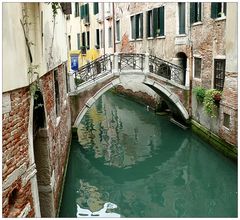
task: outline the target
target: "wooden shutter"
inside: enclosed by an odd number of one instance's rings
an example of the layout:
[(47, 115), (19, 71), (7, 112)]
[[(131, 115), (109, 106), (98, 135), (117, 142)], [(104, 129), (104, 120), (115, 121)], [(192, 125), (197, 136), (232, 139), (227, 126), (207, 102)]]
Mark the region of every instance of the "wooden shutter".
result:
[(158, 8), (154, 8), (153, 11), (153, 36), (156, 37), (157, 36), (158, 22)]
[(195, 12), (196, 14), (195, 7), (195, 3), (191, 2), (190, 5), (190, 24), (191, 24), (195, 22)]
[(185, 3), (178, 3), (179, 5), (179, 34), (185, 34)]
[(218, 10), (218, 4), (219, 3), (213, 2), (211, 4), (211, 18), (217, 18)]
[(159, 20), (160, 24), (159, 22), (160, 32), (160, 36), (164, 36), (164, 7), (160, 7), (159, 10), (160, 15), (159, 16)]
[(198, 21), (201, 21), (202, 20), (201, 16), (202, 14), (201, 9), (202, 11), (202, 3), (197, 3), (200, 5), (198, 6), (199, 12), (199, 17)]
[(140, 26), (140, 38), (144, 37), (143, 36), (143, 13), (140, 14), (140, 20), (139, 18), (140, 24), (139, 23)]
[(81, 16), (80, 14), (81, 18), (82, 19), (83, 19), (85, 15), (84, 5), (81, 5), (80, 10)]
[(147, 11), (146, 18), (146, 37), (150, 37), (150, 11)]
[(136, 16), (131, 16), (131, 27), (132, 37), (131, 35), (132, 39), (136, 39)]
[(93, 9), (94, 13), (95, 14), (93, 15), (98, 14), (99, 11), (98, 6), (98, 2), (94, 2)]
[(87, 49), (90, 49), (90, 31), (87, 31)]
[(224, 6), (224, 7), (223, 11), (225, 16), (226, 16), (227, 10), (227, 3), (225, 1)]

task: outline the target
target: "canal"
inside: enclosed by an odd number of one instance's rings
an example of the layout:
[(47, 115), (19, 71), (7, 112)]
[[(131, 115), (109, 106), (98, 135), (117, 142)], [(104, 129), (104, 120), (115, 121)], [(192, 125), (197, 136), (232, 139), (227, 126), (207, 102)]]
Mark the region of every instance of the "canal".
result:
[(147, 110), (146, 106), (134, 102), (122, 97), (107, 92), (91, 107), (84, 117), (78, 129), (79, 140), (73, 139), (72, 142), (60, 212), (59, 217), (88, 217), (92, 216), (107, 217), (226, 217), (237, 217), (237, 165), (223, 156), (193, 133), (190, 129), (184, 130), (169, 121), (168, 116), (161, 116)]

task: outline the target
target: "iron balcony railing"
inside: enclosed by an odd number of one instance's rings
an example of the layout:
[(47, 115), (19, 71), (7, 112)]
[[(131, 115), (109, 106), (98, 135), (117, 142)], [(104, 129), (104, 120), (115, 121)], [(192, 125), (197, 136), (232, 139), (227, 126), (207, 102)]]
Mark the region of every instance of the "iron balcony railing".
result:
[[(153, 73), (182, 85), (184, 85), (184, 78), (185, 72), (183, 68), (174, 64), (152, 55), (139, 54), (133, 53), (120, 53), (116, 54), (112, 54), (104, 55), (82, 66), (79, 71), (75, 72), (75, 83), (77, 87), (82, 83), (90, 80), (94, 80), (100, 75), (105, 75), (113, 72), (114, 66), (116, 71), (120, 73), (127, 70), (137, 70), (144, 71), (148, 64), (148, 72)], [(117, 65), (114, 64), (114, 61), (117, 62)], [(145, 63), (148, 58), (147, 64)]]

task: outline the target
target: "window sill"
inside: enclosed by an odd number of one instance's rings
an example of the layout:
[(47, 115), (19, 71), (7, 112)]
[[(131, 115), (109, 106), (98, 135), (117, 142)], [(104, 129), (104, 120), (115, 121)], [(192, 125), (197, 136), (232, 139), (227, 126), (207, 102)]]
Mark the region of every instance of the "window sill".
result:
[(142, 41), (144, 39), (140, 38), (137, 38), (136, 41)]
[(186, 37), (188, 35), (186, 34), (177, 34), (176, 37), (180, 37), (178, 38), (182, 37)]
[(202, 21), (198, 21), (200, 22), (196, 22), (192, 24), (192, 27), (198, 26), (203, 24)]
[(147, 40), (153, 40), (155, 38), (153, 37), (147, 37)]
[(114, 43), (118, 44), (122, 42), (121, 41), (117, 41)]
[(222, 16), (222, 17), (215, 18), (214, 21), (221, 21), (226, 20), (226, 16)]
[(193, 77), (194, 81), (202, 82), (200, 81), (202, 81), (201, 78)]
[(165, 35), (163, 36), (158, 36), (155, 38), (160, 39), (165, 39), (166, 36)]

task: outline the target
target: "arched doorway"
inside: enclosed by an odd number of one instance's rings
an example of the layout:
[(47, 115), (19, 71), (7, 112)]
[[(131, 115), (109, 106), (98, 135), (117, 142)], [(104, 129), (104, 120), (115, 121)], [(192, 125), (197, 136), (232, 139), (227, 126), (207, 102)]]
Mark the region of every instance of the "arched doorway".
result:
[(177, 61), (177, 65), (181, 66), (183, 69), (183, 77), (182, 75), (183, 84), (186, 85), (186, 77), (187, 61), (187, 57), (185, 53), (183, 52), (178, 52), (176, 55), (175, 61), (176, 59)]
[(44, 110), (44, 106), (43, 97), (40, 91), (36, 91), (34, 98), (33, 121), (33, 143), (34, 155), (37, 171), (37, 181), (39, 196), (40, 203), (41, 217), (55, 217), (54, 203), (54, 199), (51, 184), (51, 170), (49, 152), (49, 143), (47, 134), (45, 114)]

